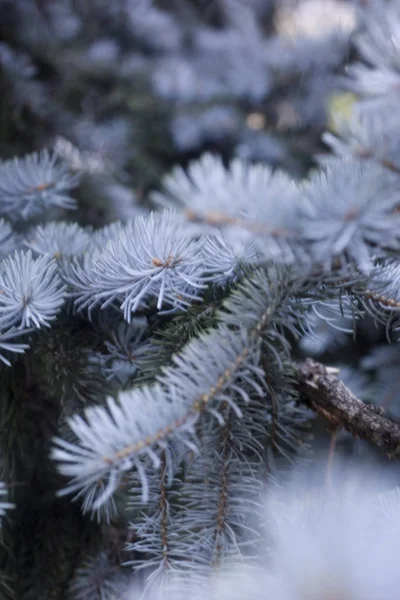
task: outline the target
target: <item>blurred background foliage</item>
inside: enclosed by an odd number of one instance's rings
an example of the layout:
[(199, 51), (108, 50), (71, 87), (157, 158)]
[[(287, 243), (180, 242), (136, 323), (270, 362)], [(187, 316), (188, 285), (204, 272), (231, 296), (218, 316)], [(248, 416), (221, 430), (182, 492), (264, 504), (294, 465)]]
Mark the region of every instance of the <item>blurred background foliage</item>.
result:
[(338, 74), (354, 52), (349, 39), (357, 24), (357, 4), (343, 0), (157, 0), (0, 0), (0, 159), (52, 146), (70, 162), (71, 166), (84, 174), (79, 192), (81, 223), (100, 226), (116, 219), (128, 219), (141, 208), (150, 189), (157, 187), (163, 174), (176, 164), (184, 165), (206, 151), (217, 152), (227, 161), (235, 156), (285, 169), (295, 177), (301, 177), (313, 163), (313, 155), (321, 148), (321, 134), (329, 123), (331, 111), (344, 110)]

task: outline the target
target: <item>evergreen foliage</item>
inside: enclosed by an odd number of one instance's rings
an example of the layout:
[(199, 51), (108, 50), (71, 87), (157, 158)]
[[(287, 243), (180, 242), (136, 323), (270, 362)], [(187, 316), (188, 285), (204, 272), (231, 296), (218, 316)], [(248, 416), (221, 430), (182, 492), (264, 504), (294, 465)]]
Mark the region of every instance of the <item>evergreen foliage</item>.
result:
[[(327, 426), (299, 392), (298, 362), (309, 356), (341, 369), (339, 375), (355, 395), (395, 418), (399, 415), (400, 203), (399, 122), (400, 0), (332, 3), (344, 19), (316, 29), (310, 25), (319, 0), (305, 0), (296, 9), (292, 3), (251, 0), (185, 0), (174, 2), (131, 0), (85, 2), (0, 0), (0, 425), (0, 493), (1, 499), (0, 598), (82, 600), (182, 597), (195, 593), (218, 597), (206, 582), (234, 564), (257, 577), (252, 597), (259, 598), (261, 581), (275, 598), (301, 600), (306, 592), (287, 588), (293, 563), (274, 557), (274, 548), (289, 558), (290, 519), (282, 526), (281, 515), (296, 512), (290, 501), (279, 514), (263, 502), (264, 492), (279, 487), (299, 464), (311, 469), (328, 444)], [(399, 477), (398, 464), (378, 455), (374, 448), (342, 431), (337, 433), (336, 452), (358, 467), (371, 461), (392, 472), (396, 487)], [(350, 118), (329, 114), (331, 95), (350, 90), (355, 98)], [(387, 510), (380, 522), (398, 532), (398, 491), (380, 497)], [(259, 526), (266, 521), (278, 527), (278, 545)], [(388, 570), (386, 599), (394, 598), (397, 581)], [(296, 520), (293, 543), (310, 544)], [(279, 578), (273, 581), (265, 572), (278, 563)], [(237, 598), (225, 580), (221, 579), (227, 598)]]

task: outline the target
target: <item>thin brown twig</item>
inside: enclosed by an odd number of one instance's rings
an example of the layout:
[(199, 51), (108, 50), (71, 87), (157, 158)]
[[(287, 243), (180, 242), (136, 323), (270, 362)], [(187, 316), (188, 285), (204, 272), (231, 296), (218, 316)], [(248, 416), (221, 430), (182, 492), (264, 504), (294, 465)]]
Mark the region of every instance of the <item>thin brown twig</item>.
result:
[(400, 424), (384, 415), (384, 410), (363, 402), (354, 395), (337, 377), (338, 373), (337, 369), (330, 369), (308, 358), (306, 361), (296, 366), (300, 394), (302, 398), (312, 409), (326, 418), (335, 429), (345, 429), (357, 437), (373, 444), (392, 458), (400, 455)]
[(219, 569), (223, 551), (222, 540), (226, 526), (226, 522), (228, 507), (228, 497), (230, 458), (230, 451), (229, 440), (230, 436), (229, 415), (229, 406), (224, 401), (223, 411), (225, 419), (225, 423), (220, 430), (221, 437), (222, 455), (223, 462), (220, 475), (220, 486), (218, 500), (216, 525), (214, 534), (215, 536), (215, 552), (213, 562), (213, 567)]
[(169, 550), (168, 527), (168, 504), (166, 482), (166, 467), (167, 469), (165, 454), (164, 452), (161, 457), (160, 482), (160, 496), (159, 507), (161, 515), (161, 539), (163, 558), (163, 565), (165, 569), (169, 569), (169, 558), (168, 554)]

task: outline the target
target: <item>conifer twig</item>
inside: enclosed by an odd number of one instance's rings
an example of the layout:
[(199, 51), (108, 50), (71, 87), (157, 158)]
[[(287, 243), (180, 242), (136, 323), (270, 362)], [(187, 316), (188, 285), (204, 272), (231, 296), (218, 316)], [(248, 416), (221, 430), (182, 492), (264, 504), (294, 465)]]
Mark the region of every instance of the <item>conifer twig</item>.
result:
[(363, 402), (354, 395), (337, 377), (337, 370), (330, 369), (308, 358), (306, 361), (296, 366), (300, 392), (303, 400), (314, 410), (329, 420), (333, 427), (345, 429), (357, 437), (372, 443), (383, 451), (391, 458), (400, 454), (400, 424), (383, 415), (383, 409)]

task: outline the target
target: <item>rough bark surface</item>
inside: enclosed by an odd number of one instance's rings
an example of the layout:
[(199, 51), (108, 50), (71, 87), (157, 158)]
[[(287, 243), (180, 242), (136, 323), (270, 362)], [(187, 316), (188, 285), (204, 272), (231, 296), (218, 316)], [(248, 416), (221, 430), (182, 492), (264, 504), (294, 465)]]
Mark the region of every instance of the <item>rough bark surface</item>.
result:
[(382, 409), (365, 403), (356, 397), (337, 377), (338, 370), (328, 368), (308, 358), (306, 361), (296, 366), (301, 395), (311, 408), (329, 420), (334, 428), (343, 428), (359, 438), (369, 441), (385, 452), (388, 456), (393, 457), (400, 454), (400, 425), (384, 415)]

